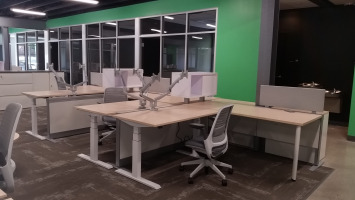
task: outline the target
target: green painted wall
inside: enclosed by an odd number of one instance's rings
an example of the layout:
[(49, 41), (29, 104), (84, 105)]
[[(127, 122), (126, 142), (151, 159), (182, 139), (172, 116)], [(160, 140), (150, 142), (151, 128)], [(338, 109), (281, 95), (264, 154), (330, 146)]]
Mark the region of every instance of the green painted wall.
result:
[[(352, 93), (351, 103), (350, 114), (348, 129), (348, 135), (351, 136), (355, 137), (355, 70), (354, 71)], [(355, 66), (353, 67), (355, 68)]]
[(216, 67), (215, 69), (218, 74), (218, 92), (217, 96), (227, 98), (248, 101), (255, 101), (257, 76), (258, 58), (260, 28), (261, 8), (261, 0), (157, 0), (159, 1), (148, 2), (135, 5), (99, 11), (61, 18), (49, 20), (47, 22), (47, 28), (52, 28), (56, 27), (90, 23), (101, 21), (115, 20), (164, 14), (211, 8), (218, 8), (218, 21), (216, 55)]
[(31, 29), (16, 28), (9, 28), (9, 33), (15, 33), (22, 32), (31, 31)]

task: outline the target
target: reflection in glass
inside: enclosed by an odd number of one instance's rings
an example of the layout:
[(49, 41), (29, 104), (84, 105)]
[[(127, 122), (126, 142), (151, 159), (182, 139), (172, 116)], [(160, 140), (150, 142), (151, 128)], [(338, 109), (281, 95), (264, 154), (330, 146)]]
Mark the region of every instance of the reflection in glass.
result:
[(87, 38), (98, 38), (100, 37), (99, 32), (99, 24), (90, 24), (88, 25), (87, 26)]
[(18, 33), (17, 36), (17, 43), (21, 43), (25, 42), (25, 33)]
[(72, 84), (76, 84), (82, 82), (83, 80), (82, 68), (81, 70), (80, 67), (81, 63), (82, 65), (82, 42), (81, 40), (79, 41), (72, 41), (71, 44), (72, 45), (71, 48), (72, 54), (71, 59), (72, 57), (71, 72), (71, 76)]
[(115, 65), (116, 55), (116, 39), (104, 39), (106, 40), (102, 40), (102, 68), (115, 68), (116, 64)]
[(50, 63), (53, 63), (53, 68), (57, 71), (61, 70), (58, 68), (59, 64), (59, 59), (58, 61), (59, 56), (58, 49), (58, 42), (51, 42), (49, 43), (50, 57)]
[(22, 70), (26, 70), (26, 64), (25, 49), (25, 44), (18, 44), (17, 46), (17, 50), (18, 66), (22, 68)]
[(81, 39), (82, 37), (82, 26), (72, 26), (71, 28), (70, 26), (71, 32), (71, 39)]
[(180, 72), (184, 70), (185, 54), (185, 36), (166, 36), (164, 37), (163, 38), (163, 54), (162, 77), (167, 78), (171, 78), (171, 72)]
[(64, 80), (68, 83), (70, 83), (70, 63), (69, 46), (69, 41), (61, 41), (59, 42), (60, 60), (60, 70), (64, 72)]
[(37, 41), (44, 41), (44, 31), (37, 31)]
[(119, 21), (118, 24), (118, 36), (134, 35), (135, 33), (135, 21), (133, 20), (129, 20), (125, 21)]
[(100, 72), (100, 53), (99, 44), (99, 40), (87, 40), (87, 66), (88, 76), (88, 80), (91, 80), (90, 75), (91, 77), (91, 72)]
[(188, 14), (189, 18), (189, 32), (195, 32), (210, 31), (214, 31), (216, 28), (216, 11), (214, 10), (210, 11), (205, 11), (201, 12), (193, 13)]
[(58, 29), (49, 29), (49, 39), (52, 40), (57, 40), (58, 38)]
[(106, 22), (101, 24), (102, 37), (115, 37), (116, 35), (116, 29), (117, 23), (115, 22)]
[(69, 27), (64, 27), (59, 29), (60, 33), (60, 38), (61, 40), (68, 39), (69, 39)]
[(36, 47), (37, 49), (36, 43), (28, 43), (27, 46), (27, 60), (28, 70), (37, 70), (37, 65), (36, 50), (37, 52)]
[(134, 43), (134, 38), (129, 38), (131, 39), (119, 39), (118, 42), (118, 54), (119, 52), (118, 61), (118, 68), (134, 68), (134, 57), (135, 51), (134, 53), (135, 48)]
[(165, 34), (176, 33), (185, 33), (186, 25), (186, 14), (181, 14), (177, 15), (167, 15), (163, 17), (163, 22), (164, 32)]
[(188, 36), (188, 54), (187, 65), (188, 71), (213, 72), (214, 50), (214, 42), (215, 34), (213, 33), (209, 33), (207, 34), (200, 34), (192, 35)]
[(155, 17), (153, 18), (149, 18), (141, 19), (141, 34), (156, 34), (161, 32), (160, 21), (161, 18), (159, 17)]
[(36, 42), (36, 33), (34, 32), (27, 32), (26, 36), (27, 40), (27, 42)]
[(45, 58), (44, 47), (44, 43), (37, 43), (37, 50), (36, 54), (37, 62), (37, 70), (45, 70)]

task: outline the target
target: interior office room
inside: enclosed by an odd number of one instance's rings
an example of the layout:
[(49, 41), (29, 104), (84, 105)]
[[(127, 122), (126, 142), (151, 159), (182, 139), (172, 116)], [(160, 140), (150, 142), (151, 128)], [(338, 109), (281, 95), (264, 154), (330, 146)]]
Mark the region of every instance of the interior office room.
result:
[(355, 70), (355, 0), (96, 0), (3, 0), (0, 7), (0, 199), (28, 200), (61, 199), (196, 199), (335, 199), (344, 200), (353, 199), (355, 136)]

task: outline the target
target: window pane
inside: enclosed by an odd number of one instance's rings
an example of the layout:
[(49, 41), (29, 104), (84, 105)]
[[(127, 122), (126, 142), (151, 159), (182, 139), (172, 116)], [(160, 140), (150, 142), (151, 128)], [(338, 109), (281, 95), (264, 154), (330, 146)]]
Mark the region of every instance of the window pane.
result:
[(160, 25), (160, 17), (156, 17), (152, 18), (149, 18), (141, 19), (141, 34), (156, 34), (161, 32)]
[(102, 40), (102, 68), (115, 68), (116, 52), (116, 39), (105, 39), (107, 40)]
[(50, 38), (48, 39), (53, 40), (57, 40), (58, 38), (58, 29), (49, 29), (49, 36)]
[(65, 28), (61, 28), (59, 29), (60, 33), (60, 38), (61, 40), (65, 39), (69, 39), (69, 27), (63, 27)]
[(216, 11), (212, 10), (214, 11), (208, 11), (193, 13), (189, 14), (189, 32), (196, 32), (209, 31), (213, 31), (215, 30), (216, 20)]
[(89, 24), (91, 25), (87, 25), (87, 38), (98, 38), (100, 37), (99, 32), (99, 24)]
[(27, 42), (36, 42), (36, 33), (34, 32), (27, 32), (26, 36), (27, 40)]
[(120, 49), (118, 50), (119, 54), (118, 59), (119, 63), (118, 67), (121, 68), (134, 68), (134, 59), (135, 51), (134, 40), (133, 38), (131, 39), (119, 39), (118, 48)]
[(71, 39), (81, 39), (82, 37), (82, 26), (75, 26), (71, 27)]
[(58, 68), (59, 64), (59, 59), (58, 61), (59, 56), (58, 49), (58, 42), (51, 42), (49, 43), (50, 55), (50, 63), (53, 63), (53, 68), (57, 71), (61, 70)]
[(25, 42), (25, 33), (21, 33), (17, 34), (17, 43), (20, 43)]
[(87, 66), (88, 76), (88, 80), (91, 80), (90, 75), (91, 77), (91, 72), (100, 72), (100, 55), (99, 44), (99, 40), (88, 40), (87, 43)]
[(36, 49), (37, 47), (35, 43), (28, 43), (27, 46), (27, 58), (28, 70), (37, 70), (37, 64), (36, 53)]
[(213, 70), (214, 52), (214, 39), (215, 35), (214, 33), (210, 33), (208, 34), (200, 34), (192, 35), (188, 36), (188, 61), (187, 65), (188, 67), (188, 71), (210, 72), (214, 71)]
[(37, 41), (44, 41), (44, 31), (37, 31)]
[(133, 35), (135, 34), (135, 21), (133, 20), (128, 20), (126, 21), (122, 21), (118, 22), (118, 36)]
[(164, 37), (163, 38), (163, 54), (162, 77), (167, 78), (171, 78), (171, 72), (180, 72), (184, 70), (185, 54), (185, 36), (166, 36)]
[(37, 70), (45, 70), (45, 58), (44, 47), (44, 43), (37, 43), (37, 51), (36, 55), (37, 61)]
[(60, 41), (59, 45), (60, 47), (60, 70), (64, 72), (64, 80), (68, 83), (70, 83), (70, 63), (69, 56), (70, 58), (69, 51), (69, 41)]
[(78, 41), (72, 41), (71, 43), (72, 47), (71, 49), (72, 53), (72, 57), (71, 72), (72, 84), (76, 84), (82, 82), (83, 80), (82, 68), (81, 70), (80, 67), (81, 63), (82, 65), (82, 41), (80, 40)]
[(18, 62), (18, 66), (22, 68), (22, 70), (26, 70), (25, 52), (25, 44), (18, 44), (17, 46)]
[(178, 15), (167, 15), (163, 17), (163, 22), (164, 32), (165, 34), (176, 33), (185, 33), (186, 25), (186, 14), (182, 14)]
[(116, 29), (117, 23), (115, 22), (106, 22), (101, 24), (102, 33), (102, 37), (115, 37), (116, 35)]

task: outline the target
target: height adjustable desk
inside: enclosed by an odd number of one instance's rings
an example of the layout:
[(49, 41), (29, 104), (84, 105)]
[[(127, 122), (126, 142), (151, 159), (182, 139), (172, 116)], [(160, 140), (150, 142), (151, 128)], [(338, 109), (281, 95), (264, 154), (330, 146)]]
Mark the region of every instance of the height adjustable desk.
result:
[[(22, 93), (32, 100), (31, 110), (32, 126), (32, 131), (27, 131), (25, 132), (39, 139), (44, 140), (46, 137), (38, 134), (37, 113), (37, 109), (36, 100), (42, 98), (47, 100), (48, 112), (48, 126), (50, 125), (54, 126), (56, 125), (60, 132), (71, 131), (65, 128), (70, 128), (68, 124), (59, 124), (62, 119), (68, 119), (74, 117), (75, 113), (71, 112), (76, 110), (74, 108), (70, 107), (66, 110), (66, 106), (63, 105), (66, 100), (74, 100), (78, 102), (82, 101), (81, 103), (89, 104), (93, 104), (102, 99), (102, 95), (104, 92), (104, 88), (95, 86), (88, 85), (86, 86), (79, 86), (76, 91), (75, 96), (71, 91), (67, 90), (44, 91), (24, 92)], [(56, 119), (58, 124), (50, 124), (50, 116), (59, 114), (58, 109), (64, 111), (68, 111), (68, 113), (64, 116), (60, 116), (59, 115), (60, 119)], [(48, 127), (48, 138), (52, 138), (50, 126)], [(55, 102), (62, 103), (60, 106), (53, 106)], [(72, 120), (78, 125), (78, 119)], [(57, 109), (57, 111), (51, 112), (51, 109)], [(56, 96), (58, 98), (52, 98)]]

